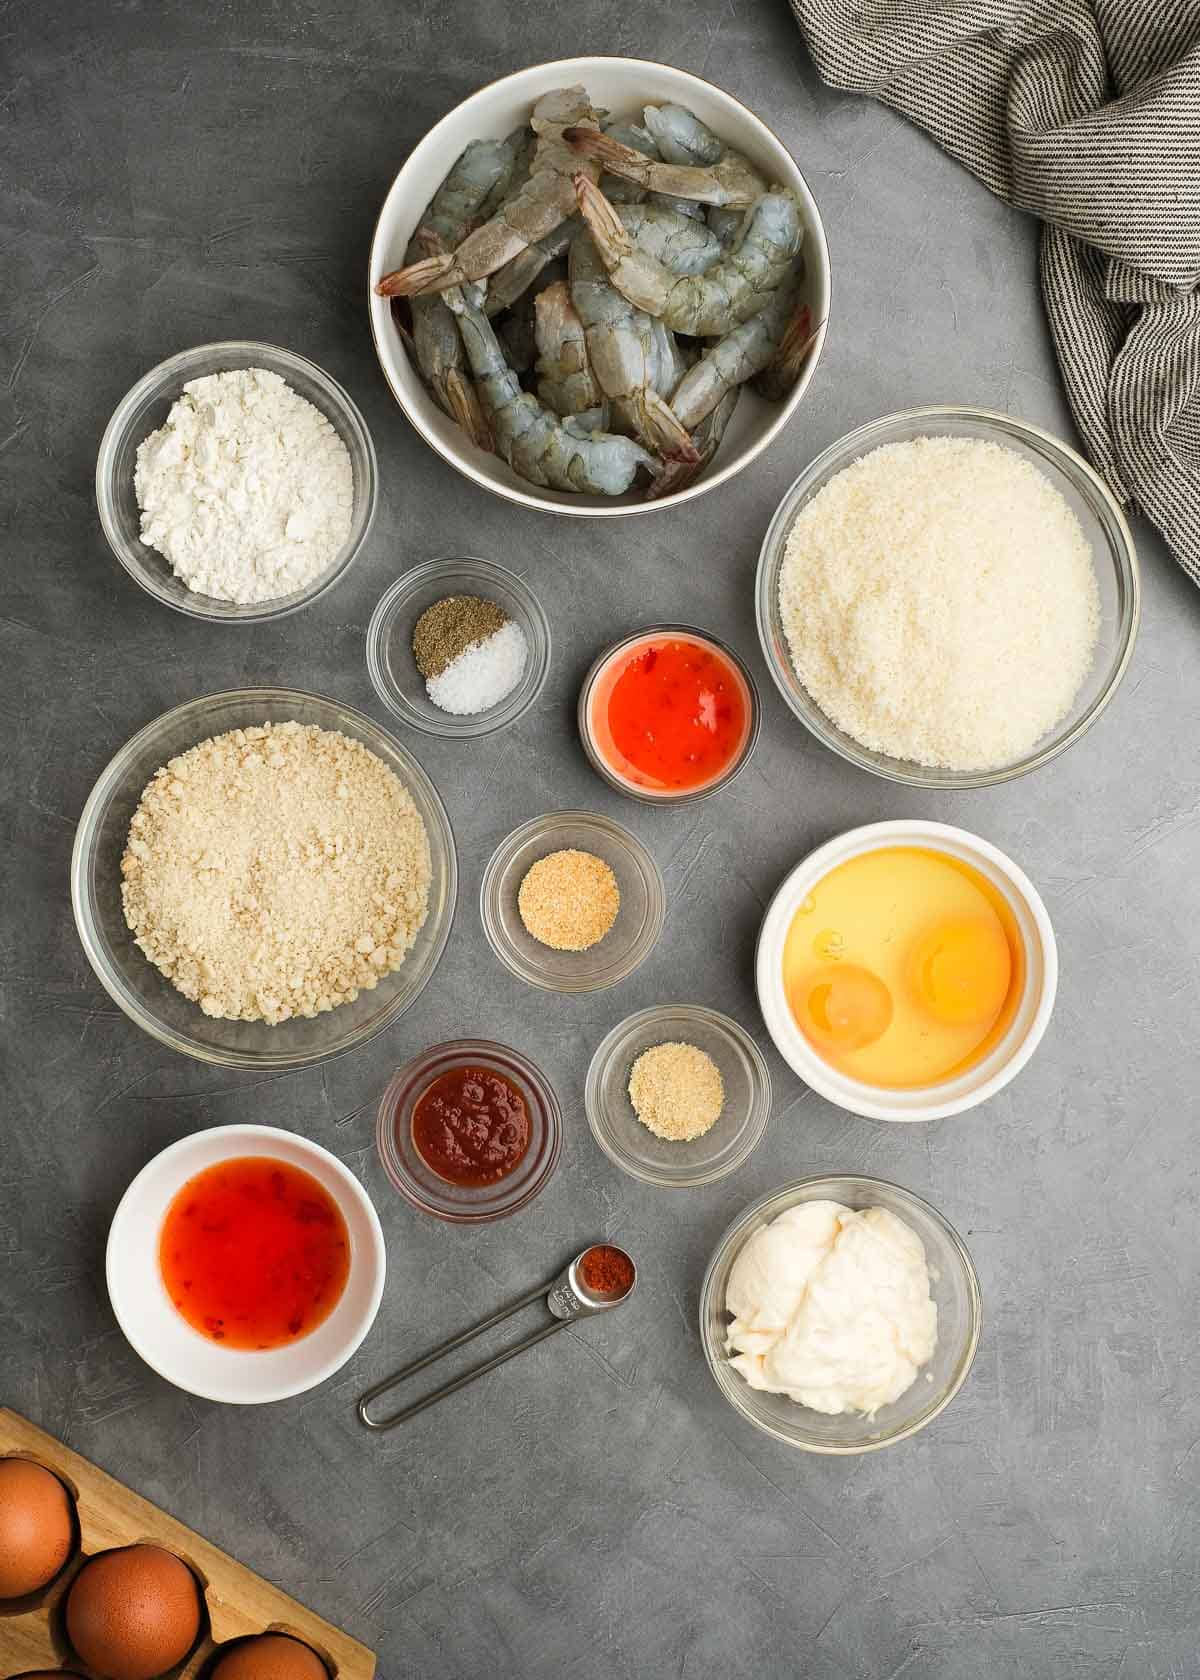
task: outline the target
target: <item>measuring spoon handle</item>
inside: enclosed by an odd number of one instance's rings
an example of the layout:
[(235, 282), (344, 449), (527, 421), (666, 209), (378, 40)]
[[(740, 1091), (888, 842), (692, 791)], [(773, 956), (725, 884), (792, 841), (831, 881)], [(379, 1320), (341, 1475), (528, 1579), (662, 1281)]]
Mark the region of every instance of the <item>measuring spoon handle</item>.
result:
[(567, 1321), (557, 1319), (503, 1353), (473, 1369), (454, 1381), (444, 1386), (422, 1401), (382, 1419), (369, 1416), (369, 1408), (374, 1400), (442, 1358), (547, 1295), (550, 1285), (540, 1285), (479, 1323), (447, 1340), (428, 1353), (404, 1366), (369, 1389), (358, 1401), (357, 1408), (359, 1419), (365, 1427), (376, 1431), (390, 1428), (459, 1388), (542, 1339)]

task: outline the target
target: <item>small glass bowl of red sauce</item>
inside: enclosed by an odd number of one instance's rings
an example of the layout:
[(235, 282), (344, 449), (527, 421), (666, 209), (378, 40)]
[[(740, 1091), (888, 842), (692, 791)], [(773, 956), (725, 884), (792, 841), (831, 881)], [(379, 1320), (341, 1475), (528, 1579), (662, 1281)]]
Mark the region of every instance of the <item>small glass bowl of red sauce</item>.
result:
[(685, 625), (666, 624), (635, 632), (601, 652), (588, 673), (579, 696), (578, 724), (585, 751), (595, 770), (615, 789), (650, 804), (682, 804), (711, 796), (731, 782), (749, 760), (758, 736), (760, 711), (757, 689), (745, 663), (713, 634)]
[(555, 1093), (541, 1070), (519, 1052), (491, 1041), (463, 1039), (434, 1046), (398, 1070), (383, 1095), (377, 1117), (377, 1143), (382, 1164), (395, 1188), (417, 1208), (453, 1223), (478, 1223), (504, 1217), (527, 1205), (540, 1192), (556, 1167), (562, 1142), (562, 1115)]

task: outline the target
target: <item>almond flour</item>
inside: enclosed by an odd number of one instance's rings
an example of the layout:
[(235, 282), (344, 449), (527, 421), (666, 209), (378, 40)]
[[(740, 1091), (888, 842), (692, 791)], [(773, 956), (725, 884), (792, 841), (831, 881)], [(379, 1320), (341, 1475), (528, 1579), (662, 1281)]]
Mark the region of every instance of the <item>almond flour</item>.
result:
[(391, 770), (356, 739), (289, 721), (234, 731), (203, 741), (155, 772), (132, 819), (122, 866), (124, 916), (139, 948), (179, 991), (212, 1017), (281, 1023), (295, 1016), (312, 1016), (353, 1000), (403, 963), (426, 918), (431, 871), (428, 835), (410, 793)]

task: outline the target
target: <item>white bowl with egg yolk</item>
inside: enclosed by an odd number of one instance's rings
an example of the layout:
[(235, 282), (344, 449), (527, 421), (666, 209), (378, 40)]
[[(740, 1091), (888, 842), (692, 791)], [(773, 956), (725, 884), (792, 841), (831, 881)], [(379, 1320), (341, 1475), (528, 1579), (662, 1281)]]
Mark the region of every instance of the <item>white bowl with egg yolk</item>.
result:
[[(149, 1161), (130, 1183), (114, 1215), (107, 1244), (106, 1278), (114, 1314), (130, 1345), (152, 1369), (179, 1388), (206, 1399), (239, 1404), (271, 1403), (307, 1391), (328, 1378), (352, 1357), (373, 1323), (382, 1297), (386, 1266), (383, 1234), (375, 1209), (355, 1175), (331, 1152), (299, 1135), (272, 1127), (246, 1124), (215, 1127), (180, 1139)], [(168, 1209), (182, 1187), (209, 1167), (243, 1157), (274, 1157), (308, 1173), (336, 1203), (350, 1236), (350, 1264), (346, 1283), (334, 1309), (309, 1334), (289, 1344), (259, 1352), (223, 1347), (195, 1330), (175, 1308), (165, 1287), (159, 1262), (159, 1239)]]
[[(876, 823), (848, 831), (812, 852), (787, 875), (768, 907), (759, 935), (756, 957), (756, 986), (765, 1023), (779, 1053), (807, 1085), (839, 1107), (869, 1118), (893, 1122), (913, 1122), (945, 1118), (981, 1105), (1010, 1082), (1028, 1062), (1044, 1033), (1053, 1008), (1058, 978), (1057, 948), (1048, 913), (1034, 885), (1012, 859), (989, 842), (965, 830), (937, 822), (900, 820)], [(867, 851), (896, 847), (914, 847), (940, 852), (973, 868), (1005, 898), (1024, 946), (1025, 969), (1022, 987), (1006, 1029), (981, 1059), (953, 1077), (925, 1086), (898, 1090), (865, 1083), (840, 1070), (818, 1052), (798, 1026), (787, 998), (784, 977), (784, 948), (790, 926), (802, 902), (834, 868)]]

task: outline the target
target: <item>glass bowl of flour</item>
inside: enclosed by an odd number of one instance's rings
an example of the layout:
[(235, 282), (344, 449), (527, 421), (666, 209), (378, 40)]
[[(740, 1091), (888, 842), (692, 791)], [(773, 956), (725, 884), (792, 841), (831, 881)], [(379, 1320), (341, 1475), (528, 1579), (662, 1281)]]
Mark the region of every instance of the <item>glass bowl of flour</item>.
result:
[[(702, 1345), (711, 1374), (726, 1401), (757, 1429), (798, 1450), (834, 1455), (869, 1453), (915, 1434), (943, 1411), (964, 1384), (975, 1357), (982, 1327), (982, 1296), (973, 1263), (962, 1239), (937, 1209), (899, 1185), (868, 1176), (849, 1174), (802, 1178), (756, 1200), (727, 1229), (713, 1254), (702, 1285), (699, 1312)], [(801, 1382), (804, 1400), (778, 1388), (784, 1382)]]
[(330, 589), (347, 571), (366, 541), (377, 502), (377, 465), (373, 443), (357, 406), (340, 386), (316, 365), (285, 349), (262, 343), (224, 341), (184, 351), (151, 369), (122, 399), (105, 430), (96, 467), (96, 495), (103, 530), (119, 562), (148, 595), (188, 616), (224, 623), (257, 623), (294, 613)]

